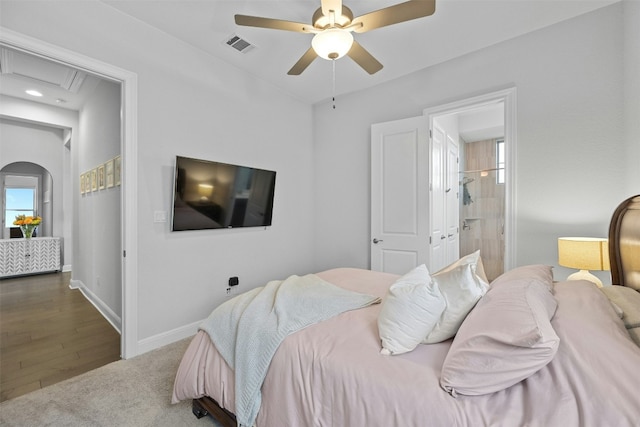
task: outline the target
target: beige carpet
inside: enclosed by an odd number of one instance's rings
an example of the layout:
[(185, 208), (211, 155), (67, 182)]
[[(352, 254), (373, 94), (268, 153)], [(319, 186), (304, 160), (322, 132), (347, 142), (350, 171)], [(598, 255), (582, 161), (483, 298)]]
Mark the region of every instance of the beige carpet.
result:
[(219, 425), (209, 417), (198, 420), (192, 413), (190, 401), (174, 405), (170, 403), (174, 378), (180, 359), (191, 339), (189, 338), (131, 359), (116, 362), (67, 380), (19, 397), (0, 403), (0, 426), (102, 426), (106, 427), (119, 426), (195, 426), (206, 427)]

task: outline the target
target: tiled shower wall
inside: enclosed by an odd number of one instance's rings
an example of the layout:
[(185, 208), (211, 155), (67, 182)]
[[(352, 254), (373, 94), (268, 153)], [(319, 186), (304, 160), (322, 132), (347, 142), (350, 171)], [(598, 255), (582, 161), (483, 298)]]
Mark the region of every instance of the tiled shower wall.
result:
[(460, 172), (460, 255), (463, 256), (479, 249), (488, 280), (492, 280), (504, 272), (504, 235), (505, 185), (497, 183), (496, 158), (496, 139), (465, 143), (464, 172)]

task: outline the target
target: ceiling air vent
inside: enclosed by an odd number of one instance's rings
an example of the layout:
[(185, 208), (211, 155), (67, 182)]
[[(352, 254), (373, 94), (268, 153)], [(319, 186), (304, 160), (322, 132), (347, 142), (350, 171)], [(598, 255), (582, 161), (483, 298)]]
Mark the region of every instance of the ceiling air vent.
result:
[(246, 53), (256, 47), (249, 42), (234, 34), (228, 37), (225, 41), (225, 43), (233, 48), (239, 52)]

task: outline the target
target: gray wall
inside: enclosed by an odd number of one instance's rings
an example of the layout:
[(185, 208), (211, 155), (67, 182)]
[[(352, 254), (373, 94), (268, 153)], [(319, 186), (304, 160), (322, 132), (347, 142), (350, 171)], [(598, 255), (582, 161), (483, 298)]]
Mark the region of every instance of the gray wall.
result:
[[(0, 123), (0, 169), (13, 172), (31, 173), (39, 176), (40, 193), (39, 197), (38, 214), (43, 217), (43, 222), (38, 228), (37, 235), (41, 237), (46, 236), (65, 237), (63, 206), (64, 177), (68, 172), (63, 167), (63, 157), (68, 153), (63, 144), (63, 130), (45, 125), (6, 118), (1, 118)], [(27, 162), (16, 169), (15, 167), (6, 168), (4, 167), (15, 162)], [(42, 173), (42, 169), (46, 170), (51, 177), (48, 178)], [(49, 202), (44, 202), (45, 191), (49, 196)], [(62, 263), (67, 264), (71, 260), (65, 258)], [(34, 164), (41, 167), (33, 167)], [(8, 223), (6, 227), (12, 227)]]
[[(0, 148), (0, 166), (15, 161), (11, 159), (20, 159), (39, 164), (51, 172), (53, 188), (52, 193), (53, 197), (52, 208), (54, 221), (52, 235), (63, 238), (63, 263), (66, 270), (70, 270), (73, 257), (72, 226), (72, 215), (67, 214), (72, 211), (71, 162), (70, 150), (63, 145), (66, 140), (66, 131), (78, 127), (78, 112), (6, 96), (0, 96), (0, 116), (12, 123), (14, 128), (20, 123), (28, 129), (32, 127), (36, 129), (49, 129), (47, 133), (56, 133), (55, 144), (48, 144), (47, 149), (32, 150), (27, 155), (23, 152), (16, 152), (17, 146), (7, 144), (4, 132)], [(47, 140), (40, 135), (34, 139), (34, 143), (39, 144)], [(72, 146), (77, 142), (76, 135), (71, 132), (70, 141)], [(52, 169), (60, 172), (53, 173)]]
[[(638, 29), (628, 29), (638, 18), (623, 17), (621, 3), (440, 64), (370, 90), (340, 97), (335, 111), (328, 102), (310, 106), (285, 96), (280, 90), (97, 1), (69, 2), (43, 2), (3, 1), (0, 23), (7, 28), (136, 73), (138, 77), (138, 224), (138, 338), (146, 341), (206, 318), (212, 308), (224, 301), (227, 277), (239, 275), (242, 291), (263, 284), (266, 280), (337, 266), (369, 267), (369, 130), (372, 123), (420, 115), (425, 108), (512, 86), (517, 86), (517, 263), (557, 263), (556, 238), (568, 234), (603, 236), (614, 206), (631, 191), (627, 178), (634, 175), (628, 154), (637, 152), (638, 128), (622, 121), (625, 114), (638, 112), (637, 102), (624, 102), (623, 93), (632, 86), (637, 96), (637, 54), (624, 56), (625, 37), (638, 35)], [(273, 225), (270, 229), (170, 232), (168, 223), (153, 223), (153, 211), (170, 211), (174, 156), (179, 155), (243, 164), (278, 171)], [(561, 276), (569, 272), (556, 269)]]
[(122, 314), (121, 246), (121, 187), (116, 186), (79, 195), (79, 175), (101, 165), (120, 154), (121, 138), (120, 113), (121, 109), (120, 84), (103, 80), (98, 84), (79, 114), (78, 143), (72, 146), (73, 160), (73, 185), (74, 191), (73, 228), (74, 254), (72, 279), (76, 286), (82, 286), (90, 293), (91, 297), (116, 326), (119, 328)]
[[(4, 27), (135, 73), (138, 77), (137, 135), (138, 151), (137, 176), (137, 200), (138, 276), (136, 282), (138, 299), (138, 341), (151, 339), (204, 319), (214, 307), (226, 300), (226, 287), (229, 276), (239, 276), (241, 290), (263, 285), (269, 280), (314, 270), (313, 246), (314, 196), (312, 192), (312, 108), (285, 95), (282, 91), (262, 81), (97, 1), (67, 2), (39, 2), (3, 1), (0, 23)], [(273, 224), (268, 230), (261, 229), (170, 232), (168, 223), (153, 223), (154, 211), (169, 211), (171, 207), (173, 168), (176, 155), (234, 163), (277, 171)]]
[(640, 90), (640, 2), (636, 0), (623, 0), (624, 30), (624, 41), (623, 45), (624, 59), (624, 138), (626, 150), (627, 174), (625, 182), (628, 189), (627, 193), (631, 195), (640, 194)]
[[(557, 237), (566, 235), (605, 236), (612, 211), (630, 191), (626, 181), (631, 166), (625, 155), (638, 140), (637, 130), (634, 139), (623, 137), (624, 86), (638, 81), (639, 75), (630, 76), (623, 82), (624, 23), (621, 2), (613, 5), (449, 61), (366, 91), (340, 97), (336, 111), (327, 102), (314, 106), (314, 137), (316, 168), (316, 257), (320, 268), (342, 265), (369, 267), (370, 124), (421, 115), (424, 108), (440, 105), (513, 86), (517, 87), (516, 242), (515, 265), (538, 263), (557, 265)], [(555, 274), (563, 279), (571, 271), (558, 266)]]

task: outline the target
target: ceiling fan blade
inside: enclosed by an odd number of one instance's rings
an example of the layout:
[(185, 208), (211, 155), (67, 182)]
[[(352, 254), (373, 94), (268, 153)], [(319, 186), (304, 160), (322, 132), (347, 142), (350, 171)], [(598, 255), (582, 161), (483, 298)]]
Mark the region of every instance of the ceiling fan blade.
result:
[(324, 16), (329, 17), (331, 11), (335, 11), (334, 12), (336, 16), (340, 16), (342, 13), (342, 0), (321, 0), (321, 6), (322, 12)]
[(383, 65), (364, 48), (356, 41), (354, 40), (352, 46), (347, 55), (352, 59), (366, 71), (370, 74), (374, 74), (383, 68)]
[(395, 24), (427, 16), (432, 15), (435, 11), (435, 0), (411, 0), (362, 15), (353, 19), (353, 24), (361, 23), (362, 27), (355, 27), (354, 32), (360, 33), (372, 30), (378, 28)]
[(308, 33), (308, 29), (313, 25), (276, 19), (242, 15), (237, 14), (235, 17), (235, 21), (237, 25), (248, 26), (272, 29)]
[(289, 75), (300, 75), (313, 61), (317, 56), (315, 51), (311, 46), (305, 53), (287, 73)]

